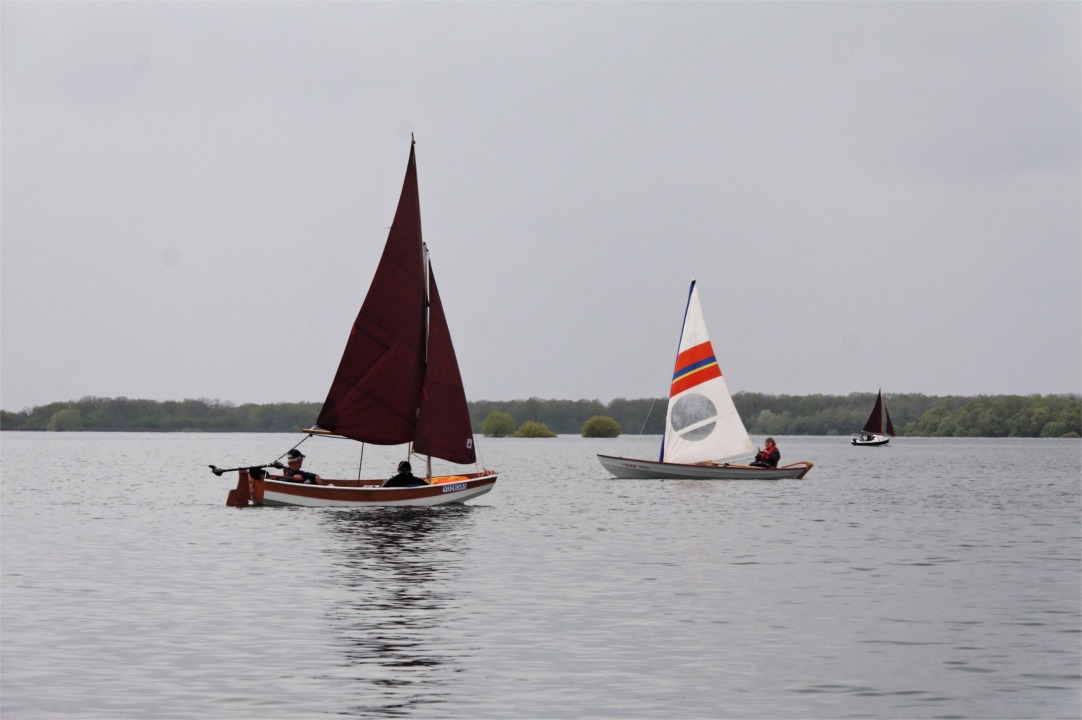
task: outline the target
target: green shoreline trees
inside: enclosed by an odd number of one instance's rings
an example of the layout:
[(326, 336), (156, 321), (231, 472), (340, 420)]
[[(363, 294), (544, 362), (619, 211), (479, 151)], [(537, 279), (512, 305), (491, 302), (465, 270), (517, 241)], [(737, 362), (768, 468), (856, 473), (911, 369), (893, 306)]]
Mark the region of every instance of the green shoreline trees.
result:
[[(0, 431), (109, 431), (296, 432), (315, 423), (321, 403), (236, 404), (208, 399), (173, 401), (89, 397), (76, 401), (58, 402), (17, 412), (0, 411)], [(944, 437), (1082, 437), (1082, 402), (1079, 395), (926, 396), (919, 394), (886, 395), (898, 435)], [(873, 393), (855, 393), (845, 396), (819, 395), (798, 396), (737, 393), (733, 399), (751, 435), (847, 435), (862, 428), (875, 398)], [(664, 428), (666, 398), (616, 399), (610, 402), (529, 398), (524, 400), (470, 402), (474, 432), (481, 433), (486, 417), (497, 411), (512, 418), (511, 429), (530, 421), (545, 425), (556, 434), (580, 434), (586, 422), (597, 415), (615, 419), (624, 434), (660, 434)]]

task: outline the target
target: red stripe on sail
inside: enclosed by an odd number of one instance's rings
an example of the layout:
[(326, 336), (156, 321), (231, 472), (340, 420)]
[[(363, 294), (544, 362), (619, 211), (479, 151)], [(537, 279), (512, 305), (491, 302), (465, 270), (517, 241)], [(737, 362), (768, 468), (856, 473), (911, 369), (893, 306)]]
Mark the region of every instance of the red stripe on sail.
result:
[(714, 357), (714, 353), (710, 342), (707, 341), (686, 350), (679, 354), (675, 366), (674, 376), (681, 374), (681, 369), (685, 369), (706, 359)]
[(673, 397), (704, 382), (723, 376), (720, 368), (716, 362), (675, 379), (671, 386), (670, 397)]

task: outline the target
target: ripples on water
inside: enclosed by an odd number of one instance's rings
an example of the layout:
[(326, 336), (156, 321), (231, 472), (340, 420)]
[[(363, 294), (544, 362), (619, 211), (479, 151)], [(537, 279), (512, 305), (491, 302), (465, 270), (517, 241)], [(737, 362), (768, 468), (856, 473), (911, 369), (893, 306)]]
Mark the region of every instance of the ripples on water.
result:
[[(1038, 718), (1079, 717), (1082, 566), (1080, 559), (1080, 445), (1078, 441), (897, 439), (888, 448), (851, 448), (845, 438), (779, 438), (786, 460), (811, 459), (817, 465), (805, 481), (755, 482), (623, 481), (607, 478), (594, 453), (652, 455), (656, 440), (486, 440), (481, 445), (487, 464), (502, 471), (496, 490), (469, 505), (429, 509), (230, 509), (224, 503), (229, 481), (209, 474), (207, 463), (229, 466), (276, 457), (295, 438), (279, 435), (3, 434), (1, 714), (5, 717), (261, 718), (336, 715), (379, 717)], [(328, 476), (357, 472), (347, 443), (307, 443), (310, 466)], [(366, 475), (390, 475), (398, 456), (383, 447), (366, 449)]]

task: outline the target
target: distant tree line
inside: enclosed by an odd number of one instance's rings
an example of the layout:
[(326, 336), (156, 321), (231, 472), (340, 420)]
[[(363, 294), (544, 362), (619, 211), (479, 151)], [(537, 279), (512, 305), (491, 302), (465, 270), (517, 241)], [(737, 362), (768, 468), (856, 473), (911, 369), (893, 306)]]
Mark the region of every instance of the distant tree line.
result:
[[(898, 435), (950, 437), (1082, 437), (1082, 399), (1077, 395), (984, 396), (972, 397), (899, 394), (885, 397)], [(828, 395), (791, 396), (754, 393), (737, 393), (732, 399), (749, 433), (753, 435), (847, 435), (861, 429), (868, 418), (875, 400), (873, 393), (853, 393), (846, 396)], [(501, 401), (481, 401), (470, 404), (473, 426), (478, 429), (490, 412), (497, 411), (508, 414), (516, 425), (528, 420), (540, 421), (559, 434), (580, 433), (587, 420), (598, 415), (614, 418), (626, 434), (663, 434), (668, 398), (628, 400), (620, 398), (606, 404), (596, 400), (545, 400), (533, 398), (527, 400)]]
[[(314, 425), (321, 403), (236, 404), (208, 399), (169, 401), (87, 397), (77, 401), (51, 403), (18, 412), (0, 411), (0, 430), (55, 431), (125, 431), (294, 432)], [(918, 394), (902, 394), (885, 396), (898, 435), (948, 437), (1082, 437), (1082, 402), (1078, 395), (929, 396)], [(558, 434), (581, 434), (587, 421), (597, 416), (613, 417), (624, 434), (662, 434), (664, 426), (667, 398), (619, 399), (606, 403), (595, 400), (563, 400), (531, 398), (525, 400), (472, 402), (469, 407), (474, 431), (479, 434), (486, 419), (493, 411), (507, 414), (517, 429), (527, 422), (539, 423)], [(874, 394), (779, 396), (756, 393), (737, 393), (733, 400), (751, 435), (845, 435), (861, 429), (875, 400)]]
[(314, 423), (321, 407), (321, 403), (287, 403), (235, 405), (229, 402), (205, 399), (188, 399), (180, 401), (160, 401), (136, 399), (85, 397), (77, 401), (52, 403), (18, 412), (0, 411), (0, 430), (107, 431), (153, 431), (162, 432), (185, 431), (220, 432), (293, 432)]

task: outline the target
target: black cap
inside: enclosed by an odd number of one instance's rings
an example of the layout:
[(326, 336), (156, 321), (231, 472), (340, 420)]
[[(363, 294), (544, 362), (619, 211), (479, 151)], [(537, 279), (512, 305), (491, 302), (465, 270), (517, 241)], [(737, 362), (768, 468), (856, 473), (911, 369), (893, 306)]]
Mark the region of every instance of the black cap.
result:
[(302, 458), (307, 457), (297, 449), (295, 448), (290, 450), (287, 453), (290, 458)]

